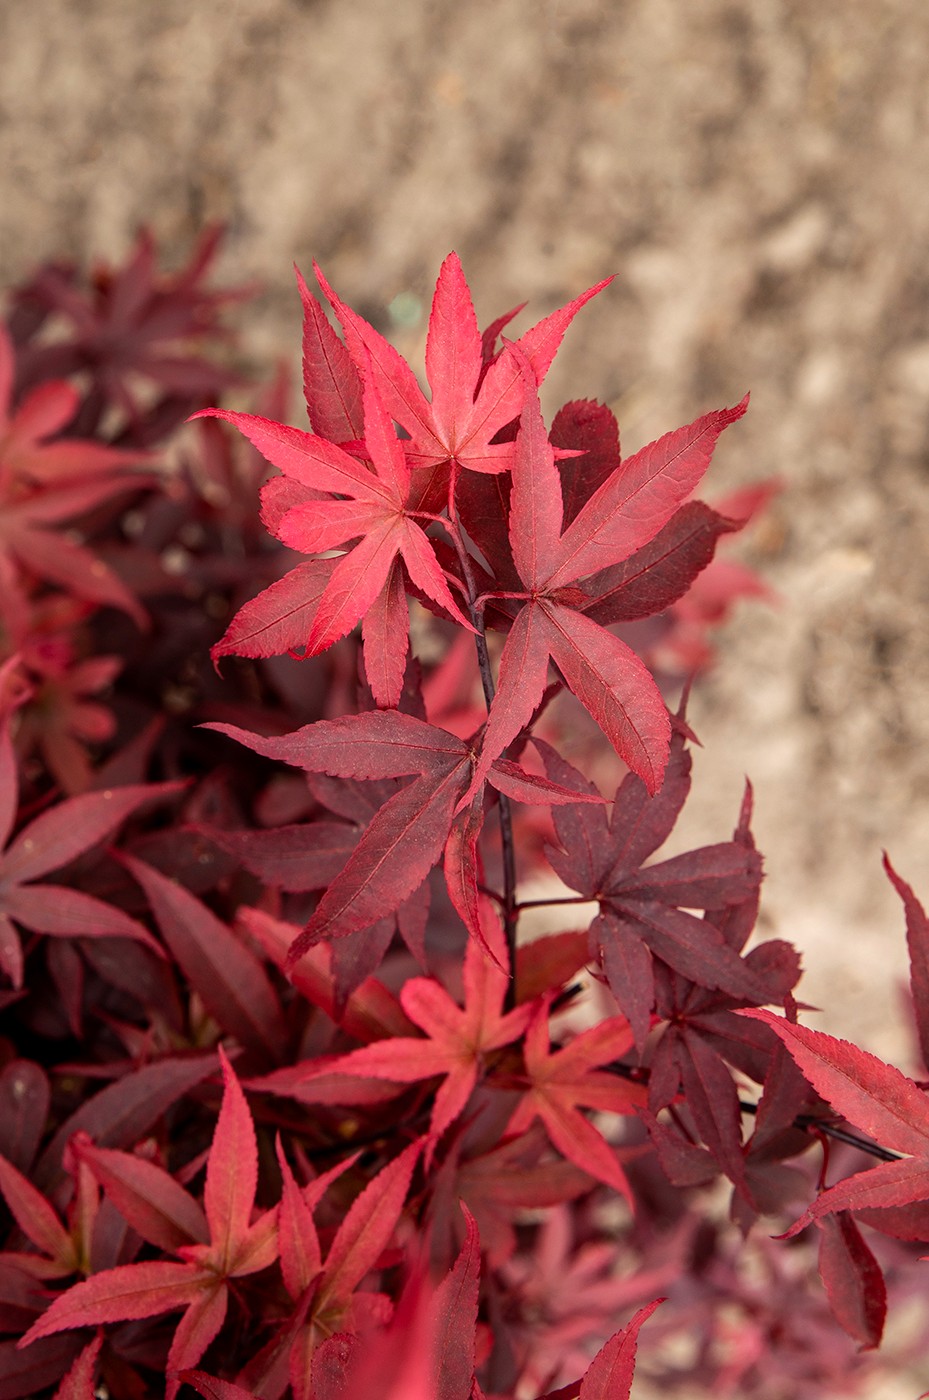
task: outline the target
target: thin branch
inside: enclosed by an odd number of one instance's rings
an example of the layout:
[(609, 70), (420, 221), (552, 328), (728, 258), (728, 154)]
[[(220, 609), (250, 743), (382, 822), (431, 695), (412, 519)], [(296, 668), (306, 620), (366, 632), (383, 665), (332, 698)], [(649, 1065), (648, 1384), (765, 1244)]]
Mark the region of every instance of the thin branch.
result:
[(558, 897), (523, 901), (519, 901), (516, 906), (517, 912), (540, 907), (552, 907), (562, 905), (574, 905), (596, 903), (595, 899), (589, 896), (575, 896), (573, 897)]
[[(872, 1142), (868, 1139), (830, 1121), (811, 1114), (797, 1114), (792, 1125), (809, 1133), (819, 1133), (856, 1148), (883, 1161), (891, 1161), (902, 1160), (900, 1154)], [(739, 1104), (741, 1111), (753, 1115), (757, 1113), (757, 1104), (741, 1100)]]
[[(885, 1162), (901, 1160), (901, 1155), (830, 1121), (811, 1114), (801, 1113), (794, 1118), (793, 1127), (811, 1134), (823, 1134)], [(607, 1072), (634, 1082), (647, 1083), (651, 1075), (648, 1066), (628, 1065), (620, 1061), (615, 1061), (601, 1068)], [(742, 1112), (753, 1115), (758, 1112), (758, 1104), (749, 1101), (739, 1100), (739, 1106)]]
[[(475, 639), (478, 663), (488, 715), (496, 692), (486, 639), (485, 625), (482, 613), (475, 605), (477, 591), (470, 560), (463, 539), (455, 501), (458, 467), (454, 460), (451, 465), (448, 496), (448, 512), (451, 528), (450, 532), (466, 584), (472, 623), (477, 630)], [(515, 1006), (516, 933), (518, 917), (516, 898), (516, 867), (512, 817), (509, 799), (503, 793), (497, 793), (500, 826), (504, 889), (501, 901), (506, 945), (508, 951), (511, 973), (506, 993), (505, 1010), (512, 1010)]]

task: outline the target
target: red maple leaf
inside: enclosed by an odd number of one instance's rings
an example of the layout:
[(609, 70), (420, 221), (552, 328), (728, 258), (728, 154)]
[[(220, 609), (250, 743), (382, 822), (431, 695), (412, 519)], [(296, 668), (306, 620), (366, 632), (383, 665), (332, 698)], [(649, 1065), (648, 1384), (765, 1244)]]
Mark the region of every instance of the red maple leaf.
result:
[[(473, 936), (484, 939), (477, 911), (477, 864), (467, 853), (473, 851), (480, 825), (479, 802), (456, 819), (455, 812), (473, 774), (473, 749), (454, 735), (399, 711), (381, 710), (310, 724), (289, 735), (265, 738), (226, 724), (208, 725), (261, 754), (312, 771), (350, 779), (398, 778), (412, 774), (419, 775), (384, 803), (371, 822), (340, 874), (332, 881), (303, 932), (290, 950), (291, 963), (320, 938), (338, 938), (365, 929), (394, 911), (418, 888), (445, 850), (449, 894)], [(520, 802), (603, 802), (598, 794), (581, 794), (531, 774), (513, 762), (499, 759), (487, 765), (487, 779), (491, 786)]]
[(883, 859), (884, 869), (904, 905), (907, 944), (910, 966), (910, 988), (920, 1049), (924, 1066), (929, 1067), (929, 916), (910, 885), (898, 875), (885, 852)]
[[(719, 538), (742, 528), (744, 518), (729, 518), (701, 502), (691, 501), (682, 506), (649, 542), (628, 556), (581, 581), (575, 603), (587, 617), (603, 626), (639, 621), (674, 608), (712, 562)], [(618, 424), (608, 408), (590, 401), (573, 401), (563, 406), (554, 419), (549, 435), (559, 466), (565, 527), (571, 525), (587, 501), (621, 466)], [(471, 474), (458, 483), (457, 502), (461, 519), (492, 569), (494, 579), (488, 578), (483, 588), (519, 591), (520, 582), (513, 560), (507, 526), (510, 504), (509, 478)], [(510, 628), (514, 605), (498, 597), (490, 600), (484, 614), (488, 626)]]
[[(922, 1089), (899, 1070), (850, 1042), (790, 1022), (767, 1011), (751, 1009), (738, 1013), (764, 1022), (780, 1037), (807, 1080), (841, 1116), (884, 1147), (907, 1155), (898, 1160), (887, 1161), (851, 1176), (822, 1192), (787, 1233), (793, 1236), (811, 1222), (839, 1211), (904, 1207), (929, 1200), (929, 1099)], [(914, 1212), (914, 1224), (920, 1225)]]
[[(635, 967), (639, 941), (648, 946), (648, 925), (666, 925), (686, 935), (690, 904), (707, 906), (700, 930), (693, 928), (694, 976), (686, 976), (659, 957), (653, 959), (656, 1020), (666, 1023), (650, 1053), (649, 1104), (655, 1114), (683, 1094), (687, 1114), (715, 1160), (741, 1190), (743, 1203), (752, 1202), (746, 1172), (750, 1165), (742, 1141), (742, 1108), (729, 1064), (760, 1084), (768, 1080), (773, 1042), (768, 1031), (733, 1014), (736, 1007), (761, 1000), (782, 1005), (800, 975), (799, 960), (792, 946), (780, 940), (766, 940), (743, 957), (739, 956), (755, 926), (759, 902), (760, 865), (750, 829), (752, 794), (748, 786), (733, 842), (703, 849), (644, 869), (615, 882), (616, 902), (610, 922), (602, 916), (594, 925), (615, 940), (604, 952), (612, 986), (624, 997), (624, 969)], [(675, 749), (673, 778), (666, 785), (671, 804), (683, 800), (689, 778), (689, 756)], [(615, 813), (619, 831), (636, 823), (634, 804)], [(699, 969), (700, 943), (707, 944), (709, 967)], [(773, 1126), (767, 1104), (758, 1116), (770, 1132)], [(642, 835), (650, 825), (647, 813), (638, 830)], [(661, 909), (661, 905), (683, 903), (686, 909)], [(760, 1151), (760, 1133), (747, 1151)], [(687, 961), (689, 954), (682, 949), (676, 961)], [(801, 1106), (798, 1102), (788, 1117), (789, 1123)], [(664, 792), (648, 806), (661, 804)], [(719, 903), (722, 893), (732, 902)], [(689, 870), (690, 886), (682, 883)]]
[[(766, 989), (714, 922), (690, 912), (700, 908), (722, 914), (730, 906), (743, 905), (757, 893), (761, 877), (760, 857), (749, 841), (739, 840), (703, 847), (655, 864), (643, 864), (671, 833), (689, 790), (691, 761), (680, 732), (674, 735), (665, 782), (660, 793), (651, 797), (640, 779), (629, 773), (617, 789), (611, 818), (594, 806), (558, 809), (554, 819), (561, 850), (548, 848), (548, 859), (559, 876), (582, 895), (598, 901), (601, 910), (590, 929), (591, 946), (600, 953), (611, 989), (632, 1024), (638, 1046), (644, 1045), (655, 1000), (654, 957), (692, 982), (756, 1002), (768, 999)], [(553, 780), (589, 793), (591, 787), (553, 751), (545, 746), (546, 769)]]
[(27, 576), (54, 583), (79, 599), (120, 609), (133, 618), (139, 626), (146, 626), (147, 616), (137, 599), (111, 568), (90, 549), (68, 538), (57, 526), (73, 521), (112, 497), (151, 483), (139, 477), (119, 475), (94, 478), (85, 483), (44, 488), (19, 493), (0, 509), (0, 555), (12, 560)]
[(97, 1335), (84, 1347), (65, 1376), (55, 1394), (55, 1400), (89, 1400), (97, 1395), (96, 1385), (97, 1369), (104, 1338), (102, 1331), (98, 1331)]
[[(450, 253), (441, 267), (432, 304), (426, 348), (426, 372), (432, 392), (431, 403), (424, 395), (406, 361), (371, 325), (338, 298), (314, 262), (315, 273), (344, 330), (347, 347), (359, 369), (364, 371), (369, 358), (382, 400), (392, 418), (410, 435), (402, 447), (412, 468), (425, 468), (453, 462), (458, 466), (484, 472), (500, 472), (512, 465), (513, 442), (493, 443), (494, 436), (521, 414), (525, 392), (520, 359), (507, 347), (487, 364), (470, 293), (457, 253)], [(614, 279), (608, 277), (533, 327), (516, 342), (522, 355), (529, 363), (536, 386), (543, 381), (569, 323), (580, 308)]]
[(468, 1127), (466, 1123), (452, 1143), (434, 1179), (431, 1218), (435, 1235), (441, 1230), (450, 1235), (457, 1229), (454, 1214), (458, 1199), (468, 1204), (480, 1226), (482, 1244), (491, 1267), (496, 1268), (513, 1255), (517, 1247), (516, 1225), (522, 1220), (524, 1211), (546, 1209), (590, 1192), (594, 1181), (592, 1175), (550, 1149), (542, 1123), (538, 1121), (519, 1138), (509, 1137), (489, 1149), (471, 1144), (471, 1156), (466, 1142)]
[(51, 774), (69, 796), (87, 790), (93, 783), (92, 760), (84, 745), (112, 739), (117, 723), (112, 711), (96, 699), (99, 692), (109, 686), (124, 664), (118, 656), (86, 655), (89, 639), (82, 625), (93, 611), (92, 605), (55, 593), (33, 599), (26, 596), (13, 569), (0, 560), (0, 586), (3, 592), (2, 618), (6, 635), (0, 649), (17, 654), (19, 675), (30, 691), (18, 714), (17, 747), (22, 755), (38, 747)]
[(522, 603), (511, 625), (500, 662), (499, 680), (473, 782), (475, 788), (491, 764), (530, 721), (546, 687), (550, 657), (568, 685), (598, 723), (619, 754), (652, 794), (662, 785), (671, 727), (660, 694), (646, 667), (625, 643), (585, 615), (592, 598), (576, 586), (578, 582), (623, 560), (655, 538), (703, 476), (720, 432), (744, 413), (748, 400), (731, 409), (714, 412), (646, 447), (613, 470), (564, 530), (561, 486), (553, 448), (545, 432), (538, 397), (530, 381), (516, 444), (509, 509), (509, 543), (523, 590), (487, 591), (488, 602), (498, 595)]
[(212, 910), (181, 884), (135, 857), (120, 852), (119, 859), (144, 890), (158, 926), (172, 956), (217, 1023), (262, 1060), (277, 1061), (282, 1049), (282, 1012), (278, 996), (259, 957), (220, 920)]
[(142, 624), (146, 617), (134, 596), (110, 569), (87, 548), (46, 527), (75, 519), (120, 492), (152, 484), (152, 478), (127, 472), (124, 468), (148, 460), (146, 453), (124, 451), (93, 441), (57, 437), (74, 413), (79, 397), (68, 383), (50, 382), (33, 389), (15, 412), (12, 407), (14, 361), (12, 345), (6, 330), (0, 325), (0, 557), (11, 558), (27, 574), (59, 584), (78, 598), (123, 609)]
[[(365, 1043), (394, 1035), (407, 1035), (413, 1028), (394, 994), (373, 976), (369, 976), (346, 998), (344, 1007), (339, 1007), (332, 972), (332, 945), (325, 942), (307, 950), (289, 967), (289, 977), (295, 988), (313, 1005), (321, 1009), (355, 1039)], [(238, 921), (278, 967), (283, 970), (287, 964), (289, 949), (300, 931), (299, 926), (273, 918), (262, 910), (244, 907), (238, 911)], [(253, 1087), (261, 1087), (286, 1071), (279, 1071), (262, 1081), (253, 1081)]]
[(37, 933), (60, 937), (125, 937), (141, 941), (162, 957), (163, 951), (145, 927), (122, 910), (76, 888), (34, 882), (71, 861), (100, 842), (143, 803), (177, 792), (182, 784), (137, 785), (88, 793), (66, 800), (39, 815), (6, 845), (16, 817), (18, 790), (17, 765), (7, 722), (0, 726), (0, 847), (7, 846), (0, 857), (0, 966), (17, 988), (22, 985), (23, 963), (17, 923)]
[(578, 1222), (573, 1212), (563, 1205), (549, 1211), (540, 1225), (532, 1251), (524, 1251), (507, 1261), (500, 1271), (521, 1314), (517, 1332), (520, 1355), (524, 1358), (519, 1384), (519, 1391), (546, 1386), (587, 1366), (591, 1349), (608, 1333), (622, 1310), (659, 1288), (668, 1288), (678, 1278), (679, 1262), (670, 1259), (642, 1273), (631, 1273), (621, 1267), (622, 1246), (615, 1240), (577, 1238)]
[(856, 1211), (867, 1224), (902, 1238), (926, 1240), (925, 1208), (929, 1198), (929, 1100), (922, 1089), (892, 1066), (851, 1043), (807, 1028), (763, 1010), (743, 1010), (740, 1014), (763, 1022), (778, 1035), (806, 1080), (846, 1120), (880, 1143), (885, 1157), (897, 1152), (907, 1154), (843, 1179), (822, 1192), (785, 1234), (791, 1238), (813, 1221), (821, 1231), (819, 1266), (833, 1312), (842, 1327), (866, 1349), (880, 1345), (888, 1299), (881, 1269), (851, 1214)]
[(549, 1015), (552, 998), (549, 994), (535, 1010), (525, 1036), (523, 1048), (527, 1088), (508, 1125), (508, 1134), (523, 1133), (535, 1117), (540, 1118), (554, 1146), (565, 1158), (623, 1194), (631, 1202), (631, 1190), (616, 1155), (598, 1129), (580, 1111), (582, 1107), (632, 1114), (645, 1103), (645, 1088), (599, 1069), (628, 1052), (633, 1042), (631, 1029), (625, 1017), (610, 1017), (578, 1035), (565, 1046), (551, 1050)]
[(266, 1350), (246, 1370), (246, 1378), (259, 1390), (266, 1371), (275, 1369), (281, 1352), (285, 1356), (295, 1400), (310, 1400), (315, 1394), (314, 1353), (331, 1334), (367, 1330), (390, 1315), (390, 1303), (383, 1294), (359, 1291), (359, 1284), (372, 1271), (391, 1240), (403, 1210), (413, 1172), (423, 1147), (422, 1141), (414, 1142), (385, 1166), (368, 1183), (342, 1219), (324, 1259), (313, 1212), (329, 1185), (355, 1161), (353, 1156), (300, 1189), (279, 1145), (277, 1153), (283, 1180), (279, 1230), (281, 1274), (295, 1310)]
[(487, 1054), (519, 1039), (531, 1019), (532, 1005), (522, 1005), (504, 1015), (503, 1009), (509, 978), (506, 949), (500, 924), (487, 898), (481, 901), (483, 937), (497, 961), (491, 962), (475, 939), (469, 939), (464, 958), (464, 1007), (460, 1007), (435, 978), (415, 978), (405, 982), (399, 997), (404, 1012), (425, 1034), (425, 1038), (399, 1036), (379, 1041), (326, 1063), (324, 1073), (368, 1076), (398, 1083), (411, 1083), (443, 1075), (443, 1082), (435, 1095), (430, 1127), (436, 1138), (462, 1113), (484, 1067)]
[[(303, 639), (306, 657), (323, 652), (364, 618), (364, 652), (369, 682), (378, 704), (395, 705), (399, 700), (408, 645), (406, 578), (464, 627), (473, 630), (455, 602), (427, 535), (409, 507), (411, 476), (402, 445), (382, 404), (373, 374), (365, 378), (364, 401), (365, 450), (370, 454), (373, 470), (328, 440), (256, 416), (209, 409), (202, 414), (230, 420), (284, 475), (284, 481), (272, 481), (263, 493), (276, 504), (273, 532), (287, 545), (305, 554), (320, 554), (357, 540), (342, 556), (326, 566), (327, 577)], [(299, 597), (301, 607), (306, 608), (305, 580), (291, 573), (275, 585), (275, 599)], [(232, 648), (225, 637), (213, 650), (214, 658)]]
[(51, 1202), (9, 1161), (0, 1154), (0, 1191), (10, 1212), (23, 1234), (41, 1253), (4, 1251), (0, 1257), (6, 1264), (13, 1264), (31, 1277), (43, 1279), (64, 1278), (76, 1272), (87, 1272), (90, 1266), (86, 1251), (98, 1199), (91, 1200), (78, 1193), (75, 1199), (76, 1208), (69, 1228), (65, 1228)]
[(872, 1349), (880, 1345), (887, 1309), (887, 1290), (879, 1264), (864, 1240), (850, 1212), (840, 1210), (817, 1221), (820, 1231), (819, 1269), (833, 1313), (846, 1331), (861, 1344), (862, 1351)]
[[(179, 1258), (122, 1265), (97, 1274), (62, 1293), (20, 1341), (21, 1347), (60, 1331), (128, 1319), (139, 1319), (184, 1309), (167, 1358), (169, 1374), (194, 1365), (221, 1328), (228, 1304), (229, 1280), (266, 1269), (278, 1256), (277, 1207), (252, 1220), (257, 1182), (257, 1145), (251, 1115), (234, 1071), (220, 1047), (225, 1088), (208, 1160), (203, 1209), (167, 1172), (144, 1160), (88, 1148), (84, 1155), (134, 1229), (147, 1241), (175, 1253)], [(169, 1378), (166, 1396), (172, 1400), (180, 1382)]]
[(149, 454), (135, 450), (126, 451), (97, 441), (59, 436), (75, 417), (81, 397), (72, 385), (62, 380), (49, 380), (32, 389), (14, 411), (13, 404), (15, 370), (13, 345), (7, 330), (0, 323), (0, 459), (3, 463), (0, 478), (7, 489), (10, 482), (56, 484), (116, 470), (149, 459)]
[(348, 443), (363, 439), (364, 433), (362, 378), (347, 349), (334, 330), (323, 308), (310, 291), (298, 269), (297, 280), (304, 310), (303, 343), (304, 394), (309, 420), (313, 431), (335, 443)]
[(73, 268), (50, 264), (40, 268), (38, 275), (20, 292), (19, 301), (44, 315), (58, 315), (70, 324), (70, 332), (47, 344), (27, 345), (23, 355), (25, 383), (83, 373), (91, 377), (91, 395), (81, 414), (82, 421), (93, 430), (105, 405), (118, 405), (133, 424), (140, 416), (136, 385), (140, 376), (189, 402), (240, 382), (237, 375), (212, 363), (189, 345), (207, 336), (229, 339), (218, 314), (226, 304), (253, 296), (253, 288), (211, 291), (202, 285), (213, 264), (223, 230), (219, 225), (205, 230), (186, 267), (170, 275), (158, 272), (154, 240), (149, 230), (141, 230), (134, 250), (122, 267), (97, 266), (88, 291), (78, 286)]
[[(639, 1330), (664, 1300), (660, 1298), (639, 1309), (624, 1329), (613, 1335), (597, 1354), (580, 1383), (578, 1394), (579, 1400), (629, 1400), (634, 1374)], [(562, 1400), (570, 1400), (567, 1395)]]

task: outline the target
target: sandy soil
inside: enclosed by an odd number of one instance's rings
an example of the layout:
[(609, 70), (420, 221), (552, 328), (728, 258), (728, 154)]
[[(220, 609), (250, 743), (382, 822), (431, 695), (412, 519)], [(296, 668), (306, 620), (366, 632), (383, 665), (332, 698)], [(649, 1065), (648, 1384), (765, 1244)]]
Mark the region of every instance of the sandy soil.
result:
[(231, 228), (222, 271), (234, 281), (257, 275), (268, 285), (245, 338), (256, 366), (296, 350), (299, 320), (290, 267), (318, 256), (341, 293), (418, 356), (434, 273), (451, 246), (462, 254), (483, 320), (526, 298), (539, 316), (610, 271), (618, 278), (578, 321), (549, 380), (548, 408), (571, 396), (600, 396), (618, 411), (627, 447), (753, 390), (750, 415), (726, 436), (710, 481), (716, 493), (776, 473), (786, 490), (741, 550), (781, 595), (776, 609), (744, 605), (723, 638), (720, 664), (695, 695), (692, 716), (705, 745), (683, 842), (727, 836), (747, 772), (756, 784), (758, 840), (768, 859), (765, 927), (805, 949), (807, 999), (826, 1007), (820, 1025), (859, 1037), (883, 1054), (909, 1055), (894, 984), (905, 963), (900, 907), (879, 870), (881, 846), (929, 899), (929, 483), (926, 452), (929, 421), (929, 8), (915, 0), (469, 0), (81, 0), (0, 4), (0, 275), (5, 286), (43, 253), (121, 256), (143, 220), (177, 259), (206, 220), (225, 219)]

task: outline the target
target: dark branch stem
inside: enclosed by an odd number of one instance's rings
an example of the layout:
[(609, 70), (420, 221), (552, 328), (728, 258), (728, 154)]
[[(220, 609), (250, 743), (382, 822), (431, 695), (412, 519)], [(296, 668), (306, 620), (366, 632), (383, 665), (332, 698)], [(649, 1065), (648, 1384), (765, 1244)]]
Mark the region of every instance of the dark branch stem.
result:
[[(821, 1134), (858, 1149), (865, 1153), (885, 1162), (901, 1160), (901, 1154), (874, 1143), (850, 1130), (811, 1114), (798, 1114), (793, 1121), (793, 1126), (811, 1134)], [(602, 1067), (606, 1072), (640, 1083), (647, 1083), (649, 1078), (648, 1066), (636, 1066), (617, 1061)], [(758, 1105), (749, 1101), (739, 1100), (739, 1106), (742, 1112), (753, 1115), (757, 1113)]]
[(517, 912), (539, 907), (550, 907), (564, 905), (574, 905), (596, 903), (595, 898), (588, 896), (576, 896), (572, 897), (559, 897), (522, 901), (517, 904)]
[(835, 1124), (807, 1115), (801, 1114), (794, 1120), (796, 1126), (810, 1132), (817, 1132), (858, 1149), (882, 1161), (887, 1162), (901, 1160), (901, 1154), (885, 1148)]
[[(820, 1133), (835, 1140), (856, 1148), (883, 1161), (895, 1161), (901, 1159), (901, 1155), (872, 1142), (848, 1129), (843, 1128), (829, 1121), (811, 1114), (800, 1114), (793, 1120), (795, 1127), (811, 1133)], [(757, 1114), (757, 1104), (740, 1100), (739, 1105), (742, 1113)]]
[[(448, 502), (448, 510), (451, 534), (467, 588), (471, 620), (476, 630), (475, 642), (483, 692), (489, 713), (496, 692), (487, 644), (483, 614), (475, 604), (477, 590), (469, 557), (462, 536), (455, 500), (458, 467), (453, 461), (450, 472)], [(506, 994), (504, 1010), (515, 1008), (516, 934), (518, 915), (516, 899), (516, 868), (512, 818), (509, 800), (503, 793), (497, 793), (501, 838), (504, 890), (501, 902), (506, 944), (509, 956), (510, 978)]]
[(499, 892), (485, 885), (479, 883), (478, 886), (479, 893), (491, 899), (503, 910), (504, 905), (504, 898)]

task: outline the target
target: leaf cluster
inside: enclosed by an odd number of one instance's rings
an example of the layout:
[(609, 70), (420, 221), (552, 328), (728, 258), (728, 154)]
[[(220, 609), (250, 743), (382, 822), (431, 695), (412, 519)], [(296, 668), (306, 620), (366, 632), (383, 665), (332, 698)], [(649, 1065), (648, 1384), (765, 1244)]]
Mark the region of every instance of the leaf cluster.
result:
[[(44, 265), (13, 295), (0, 355), (0, 1399), (176, 1396), (311, 1400), (622, 1400), (630, 1395), (641, 1326), (644, 1368), (664, 1390), (823, 1397), (874, 1377), (855, 1350), (879, 1344), (890, 1286), (907, 1287), (915, 1242), (929, 1240), (929, 1129), (923, 1087), (862, 1050), (800, 1023), (798, 954), (782, 939), (756, 939), (762, 873), (748, 788), (731, 837), (663, 856), (690, 790), (693, 736), (683, 700), (669, 713), (669, 661), (704, 662), (713, 648), (708, 624), (763, 584), (713, 556), (771, 493), (768, 485), (716, 507), (694, 499), (720, 438), (748, 404), (710, 411), (626, 456), (609, 407), (576, 399), (545, 424), (538, 392), (568, 329), (609, 278), (512, 336), (516, 308), (481, 332), (459, 258), (451, 253), (440, 270), (428, 325), (425, 389), (398, 352), (315, 272), (329, 312), (300, 277), (307, 429), (288, 425), (286, 379), (250, 389), (249, 413), (216, 402), (245, 387), (223, 313), (250, 293), (210, 285), (220, 234), (210, 230), (181, 272), (163, 273), (147, 233), (121, 268)], [(921, 1056), (929, 1050), (929, 923), (916, 894), (887, 863), (905, 912)], [(697, 1332), (705, 1339), (685, 1372), (666, 1343)], [(542, 904), (554, 931), (531, 940), (528, 912)], [(831, 1149), (839, 1180), (815, 1179), (820, 1149)]]

